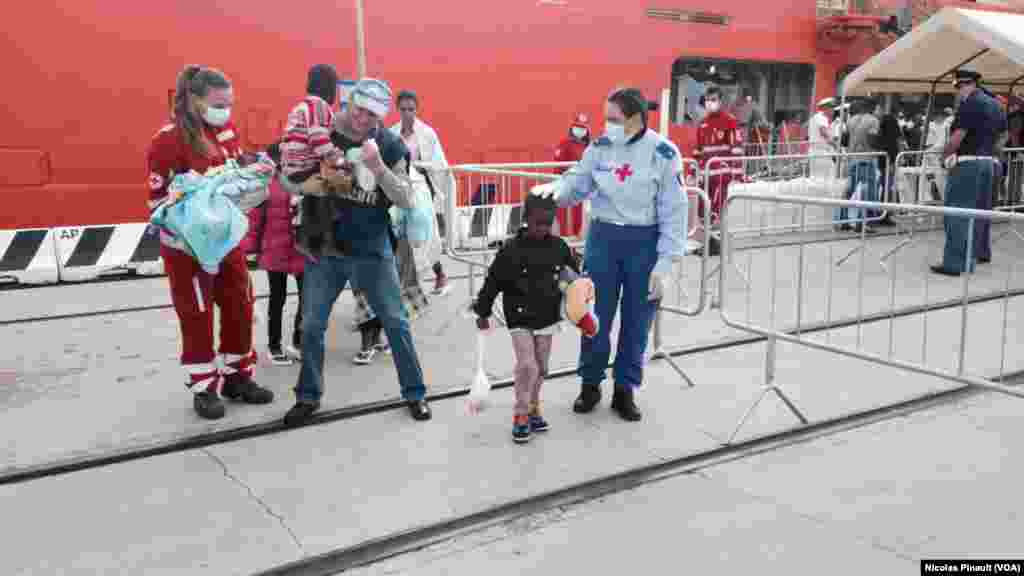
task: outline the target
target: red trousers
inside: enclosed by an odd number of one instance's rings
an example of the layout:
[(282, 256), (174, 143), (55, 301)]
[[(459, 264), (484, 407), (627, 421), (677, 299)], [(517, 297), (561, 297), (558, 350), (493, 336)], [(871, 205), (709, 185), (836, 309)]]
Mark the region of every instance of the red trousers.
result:
[[(722, 207), (726, 201), (728, 186), (736, 175), (730, 174), (717, 174), (709, 176), (709, 181), (707, 186), (707, 190), (711, 205), (712, 223), (717, 222), (719, 220)], [(704, 207), (702, 201), (699, 207), (698, 215), (703, 218), (704, 213)]]
[(563, 237), (574, 237), (579, 235), (582, 227), (583, 217), (583, 206), (580, 204), (570, 208), (560, 208), (557, 212), (557, 218), (559, 226), (559, 235)]
[(214, 275), (204, 272), (196, 260), (184, 252), (161, 245), (161, 252), (170, 286), (173, 304), (179, 319), (182, 338), (181, 362), (189, 376), (187, 387), (196, 392), (215, 389), (219, 391), (220, 372), (215, 364), (213, 329), (213, 305), (220, 307), (220, 349), (225, 367), (224, 374), (240, 373), (250, 378), (256, 361), (252, 347), (254, 298), (253, 289), (245, 257), (241, 249), (237, 248), (228, 254), (222, 262), (218, 273)]

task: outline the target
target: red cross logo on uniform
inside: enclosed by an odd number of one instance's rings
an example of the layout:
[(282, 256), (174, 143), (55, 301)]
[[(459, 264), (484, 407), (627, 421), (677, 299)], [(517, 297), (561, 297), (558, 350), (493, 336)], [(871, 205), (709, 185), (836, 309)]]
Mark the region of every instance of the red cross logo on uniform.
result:
[(620, 182), (625, 182), (626, 179), (633, 174), (630, 168), (630, 164), (624, 164), (623, 166), (615, 170), (615, 174), (619, 177)]

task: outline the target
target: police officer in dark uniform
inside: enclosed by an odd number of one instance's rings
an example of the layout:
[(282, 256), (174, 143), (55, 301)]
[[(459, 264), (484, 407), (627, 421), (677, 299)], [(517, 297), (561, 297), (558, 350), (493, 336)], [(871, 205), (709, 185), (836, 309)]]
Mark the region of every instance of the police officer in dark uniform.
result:
[[(945, 193), (945, 206), (974, 209), (991, 209), (991, 196), (994, 174), (994, 148), (1003, 118), (999, 103), (977, 85), (981, 75), (974, 70), (960, 69), (955, 74), (954, 85), (958, 88), (960, 102), (943, 155), (945, 165), (949, 170)], [(968, 236), (970, 219), (964, 217), (946, 216), (944, 222), (946, 237), (942, 263), (931, 267), (934, 273), (958, 277), (962, 272), (974, 272), (975, 258), (984, 263), (990, 260), (990, 243), (987, 239), (990, 221), (978, 219), (974, 224), (979, 239), (969, 261), (967, 257), (967, 242), (976, 240)]]

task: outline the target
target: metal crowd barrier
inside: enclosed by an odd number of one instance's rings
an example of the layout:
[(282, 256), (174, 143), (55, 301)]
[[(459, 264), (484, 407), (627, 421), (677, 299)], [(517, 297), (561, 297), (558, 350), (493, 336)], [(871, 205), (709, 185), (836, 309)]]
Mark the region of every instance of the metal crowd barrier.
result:
[[(539, 171), (554, 168), (571, 168), (575, 162), (547, 162), (539, 163), (470, 164), (456, 165), (449, 168), (456, 181), (456, 189), (447, 199), (445, 215), (446, 229), (444, 249), (449, 258), (468, 265), (470, 299), (476, 296), (476, 273), (478, 268), (485, 272), (501, 243), (515, 234), (523, 223), (523, 201), (533, 186), (558, 179), (559, 175)], [(573, 248), (579, 248), (584, 243), (582, 234), (574, 237), (564, 237)], [(460, 202), (459, 189), (468, 197), (468, 203)], [(569, 228), (573, 227), (572, 210), (567, 213)], [(587, 206), (583, 209), (585, 226)], [(498, 320), (503, 322), (499, 311)]]
[(811, 151), (811, 144), (809, 140), (779, 141), (752, 142), (745, 142), (743, 146), (743, 156), (758, 159), (744, 164), (744, 169), (749, 177), (768, 170), (778, 173), (788, 170), (801, 170), (799, 157), (805, 155)]
[[(829, 153), (766, 157), (754, 157), (712, 158), (705, 163), (702, 186), (711, 197), (724, 177), (730, 179), (726, 194), (786, 195), (838, 199), (880, 200), (887, 196), (888, 180), (884, 169), (880, 169), (880, 160), (886, 155), (881, 152), (866, 153)], [(800, 222), (801, 211), (789, 206), (761, 206), (749, 205), (742, 216), (733, 215), (733, 234), (740, 233), (749, 236), (762, 236), (799, 231), (813, 231), (854, 228), (883, 220), (888, 214), (874, 207), (864, 216), (858, 216), (847, 207), (832, 209), (823, 206), (813, 209), (810, 222)], [(761, 164), (770, 160), (787, 162), (779, 165), (769, 164), (763, 171), (749, 177), (745, 168), (748, 164)], [(868, 179), (873, 172), (875, 183), (872, 187)], [(775, 226), (765, 226), (765, 220), (772, 220)], [(774, 212), (784, 211), (784, 218)]]
[(1002, 168), (1004, 172), (997, 188), (998, 192), (995, 198), (995, 205), (997, 210), (1018, 212), (1024, 210), (1024, 148), (1005, 148), (1002, 160)]
[[(1022, 364), (1008, 347), (1008, 330), (1017, 314), (1010, 311), (1010, 300), (1024, 295), (1024, 281), (1015, 281), (1017, 264), (1011, 259), (1024, 248), (1024, 214), (917, 205), (875, 203), (823, 198), (737, 193), (727, 197), (722, 216), (722, 265), (719, 283), (722, 319), (726, 325), (767, 338), (763, 389), (738, 422), (728, 442), (732, 441), (766, 395), (775, 394), (804, 425), (809, 420), (775, 380), (779, 341), (1023, 397), (1024, 390), (1003, 385), (1007, 359)], [(744, 250), (748, 275), (738, 287), (729, 281), (726, 271), (737, 264), (737, 251), (749, 230), (735, 230), (736, 216), (742, 216), (740, 203), (795, 207), (800, 215), (800, 231), (808, 227), (807, 214), (816, 209), (869, 209), (943, 217), (949, 224), (966, 227), (964, 270), (974, 261), (975, 231), (987, 225), (1004, 231), (992, 236), (993, 260), (957, 278), (937, 275), (928, 266), (940, 262), (946, 234), (942, 231), (893, 238), (861, 236), (849, 240), (854, 246), (833, 243), (817, 244), (807, 236), (795, 244), (789, 240), (758, 250)], [(944, 314), (948, 322), (960, 321), (958, 334), (948, 329), (929, 331), (928, 321)], [(991, 372), (997, 362), (1000, 382), (992, 382), (978, 375)], [(845, 328), (828, 330), (838, 321)], [(998, 348), (990, 339), (998, 333)], [(970, 338), (976, 341), (967, 355)], [(952, 360), (953, 366), (941, 365)]]
[[(944, 201), (945, 187), (949, 170), (942, 164), (942, 150), (930, 149), (922, 151), (905, 151), (897, 154), (894, 193), (899, 203), (942, 205)], [(999, 210), (1018, 210), (1024, 207), (1022, 203), (1022, 190), (1024, 190), (1024, 148), (1006, 148), (998, 159), (999, 164), (992, 193), (993, 207)]]
[[(663, 313), (668, 313), (688, 317), (700, 315), (704, 311), (709, 291), (708, 284), (710, 279), (715, 277), (718, 268), (708, 272), (708, 262), (710, 250), (689, 240), (697, 230), (709, 230), (711, 222), (711, 214), (709, 210), (704, 211), (703, 217), (696, 217), (696, 206), (698, 201), (708, 205), (709, 200), (705, 191), (693, 186), (684, 186), (683, 190), (688, 200), (688, 226), (686, 255), (692, 255), (699, 249), (696, 277), (697, 287), (687, 286), (692, 275), (688, 273), (688, 261), (685, 257), (676, 263), (672, 281), (675, 285), (675, 303), (666, 305), (663, 300), (654, 315), (652, 323), (651, 359), (663, 359), (684, 380), (689, 387), (696, 387), (693, 379), (682, 369), (665, 349), (663, 335)], [(689, 295), (695, 291), (698, 295), (694, 303)], [(684, 158), (684, 163), (695, 162)]]
[[(894, 189), (894, 200), (902, 204), (944, 205), (949, 169), (942, 163), (942, 150), (931, 149), (923, 151), (904, 151), (897, 156)], [(992, 189), (988, 191), (977, 190), (977, 208), (1016, 212), (1024, 210), (1021, 198), (1021, 189), (1024, 177), (1024, 148), (1004, 149), (1003, 155), (991, 160), (999, 160), (994, 165), (994, 175)], [(934, 227), (943, 225), (937, 216), (918, 214), (911, 220)], [(907, 220), (907, 214), (898, 214), (895, 219), (902, 224)]]
[(896, 158), (893, 191), (897, 203), (904, 204), (919, 204), (942, 205), (945, 188), (947, 170), (942, 164), (942, 150), (929, 149), (922, 151), (904, 151), (899, 153)]

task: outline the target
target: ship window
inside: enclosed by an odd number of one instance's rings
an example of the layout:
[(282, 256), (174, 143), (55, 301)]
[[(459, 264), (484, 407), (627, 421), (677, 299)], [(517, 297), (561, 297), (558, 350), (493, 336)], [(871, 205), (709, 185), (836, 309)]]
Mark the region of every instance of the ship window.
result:
[[(702, 99), (706, 85), (713, 82), (722, 88), (724, 108), (737, 116), (741, 123), (745, 123), (752, 117), (760, 116), (764, 123), (775, 125), (785, 120), (800, 122), (809, 118), (814, 86), (814, 66), (806, 64), (742, 61), (705, 58), (680, 58), (673, 64), (670, 107), (671, 118), (675, 124), (698, 125), (705, 113)], [(750, 104), (745, 104), (748, 95), (751, 99)]]

